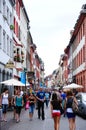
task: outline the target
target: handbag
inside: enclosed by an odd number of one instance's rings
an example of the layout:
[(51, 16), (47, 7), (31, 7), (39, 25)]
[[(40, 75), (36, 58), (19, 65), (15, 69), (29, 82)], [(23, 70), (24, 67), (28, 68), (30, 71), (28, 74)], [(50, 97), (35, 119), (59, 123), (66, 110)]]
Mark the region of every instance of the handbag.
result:
[(27, 101), (26, 104), (25, 109), (29, 109), (29, 101)]
[(79, 109), (77, 104), (74, 100), (74, 98), (72, 104), (72, 109), (75, 114), (78, 113)]

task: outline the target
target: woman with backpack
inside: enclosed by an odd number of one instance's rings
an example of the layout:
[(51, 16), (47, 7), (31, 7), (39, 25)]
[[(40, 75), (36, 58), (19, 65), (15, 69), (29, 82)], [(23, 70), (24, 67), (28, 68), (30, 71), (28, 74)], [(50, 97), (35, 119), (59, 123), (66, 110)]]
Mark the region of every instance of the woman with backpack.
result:
[(78, 104), (76, 99), (73, 95), (72, 91), (71, 90), (67, 92), (66, 104), (65, 108), (66, 106), (66, 112), (69, 123), (69, 130), (75, 130), (76, 129), (76, 125), (75, 121), (76, 117), (75, 119), (76, 115), (73, 111), (72, 107), (73, 99), (75, 103)]

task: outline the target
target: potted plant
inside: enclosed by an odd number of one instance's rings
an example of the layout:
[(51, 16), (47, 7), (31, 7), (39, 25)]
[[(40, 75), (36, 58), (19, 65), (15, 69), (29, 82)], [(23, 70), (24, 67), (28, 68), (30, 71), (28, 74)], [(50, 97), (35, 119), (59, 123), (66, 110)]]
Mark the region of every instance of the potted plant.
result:
[(10, 29), (13, 30), (14, 29), (14, 25), (10, 25)]
[(17, 62), (20, 62), (21, 61), (20, 56), (21, 55), (17, 55)]

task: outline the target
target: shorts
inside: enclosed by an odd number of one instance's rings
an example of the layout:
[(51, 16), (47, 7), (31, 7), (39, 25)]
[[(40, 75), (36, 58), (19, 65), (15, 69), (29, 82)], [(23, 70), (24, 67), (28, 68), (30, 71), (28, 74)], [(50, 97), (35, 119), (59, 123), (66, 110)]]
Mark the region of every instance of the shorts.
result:
[(20, 106), (16, 106), (15, 110), (16, 108), (16, 113), (20, 115), (22, 107)]
[(77, 116), (75, 115), (77, 114), (68, 112), (66, 113), (69, 120), (69, 118), (75, 118)]
[(34, 110), (35, 106), (34, 105), (30, 105), (29, 108), (29, 113), (34, 113)]
[(2, 104), (2, 112), (5, 113), (7, 112), (8, 104)]
[(60, 111), (56, 110), (54, 111), (53, 109), (52, 116), (52, 117), (59, 116), (60, 118), (61, 114)]

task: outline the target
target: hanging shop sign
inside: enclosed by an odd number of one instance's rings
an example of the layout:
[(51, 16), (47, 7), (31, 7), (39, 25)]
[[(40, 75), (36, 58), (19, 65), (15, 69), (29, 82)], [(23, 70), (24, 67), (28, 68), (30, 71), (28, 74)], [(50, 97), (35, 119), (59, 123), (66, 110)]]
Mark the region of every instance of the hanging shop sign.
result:
[(14, 62), (10, 60), (5, 64), (5, 68), (15, 68)]

